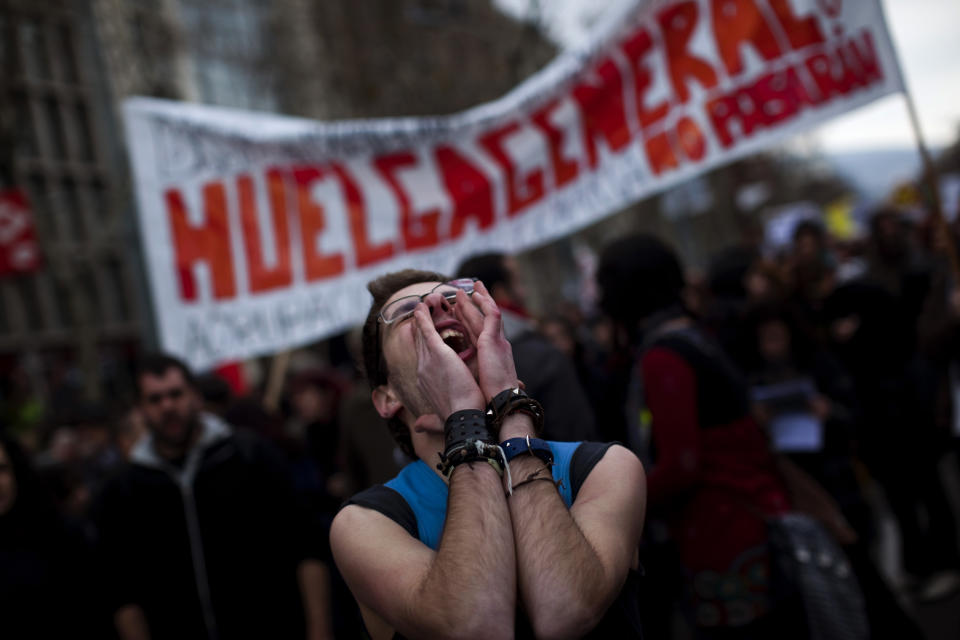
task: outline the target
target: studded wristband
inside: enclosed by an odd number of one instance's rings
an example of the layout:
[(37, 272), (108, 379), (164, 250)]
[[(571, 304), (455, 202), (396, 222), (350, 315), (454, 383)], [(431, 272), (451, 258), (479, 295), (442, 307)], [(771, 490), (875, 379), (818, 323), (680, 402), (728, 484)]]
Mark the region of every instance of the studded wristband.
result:
[(449, 476), (453, 469), (461, 463), (479, 460), (488, 462), (502, 475), (506, 462), (496, 441), (489, 430), (485, 412), (478, 410), (465, 410), (455, 412), (448, 417), (444, 425), (445, 443), (445, 451), (440, 454), (441, 462), (437, 466), (445, 476)]
[(502, 425), (503, 418), (517, 412), (525, 413), (530, 416), (534, 424), (535, 433), (541, 433), (544, 420), (544, 413), (542, 405), (517, 386), (503, 391), (493, 397), (487, 407), (487, 421), (498, 428)]

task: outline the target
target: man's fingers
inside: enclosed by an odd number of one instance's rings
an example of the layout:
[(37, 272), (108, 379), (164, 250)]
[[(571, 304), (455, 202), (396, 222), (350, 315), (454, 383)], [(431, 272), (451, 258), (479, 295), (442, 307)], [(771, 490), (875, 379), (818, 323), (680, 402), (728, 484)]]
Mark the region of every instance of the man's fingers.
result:
[(475, 286), (473, 298), (483, 315), (483, 330), (491, 332), (491, 335), (503, 335), (503, 330), (500, 311), (496, 304), (483, 285), (478, 281)]
[(413, 313), (416, 330), (424, 349), (434, 349), (445, 346), (435, 328), (431, 319), (426, 305), (421, 302), (416, 307)]
[(483, 295), (487, 297), (492, 297), (482, 281), (478, 280), (474, 284), (474, 290), (479, 292)]
[(457, 294), (457, 303), (454, 308), (455, 314), (467, 330), (471, 339), (474, 344), (483, 328), (483, 315), (476, 305), (464, 291), (458, 289)]

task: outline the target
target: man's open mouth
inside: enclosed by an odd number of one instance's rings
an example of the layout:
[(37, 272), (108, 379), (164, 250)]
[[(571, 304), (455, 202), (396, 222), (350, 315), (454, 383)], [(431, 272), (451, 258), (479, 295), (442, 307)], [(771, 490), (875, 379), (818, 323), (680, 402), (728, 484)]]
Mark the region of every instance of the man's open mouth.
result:
[(440, 331), (440, 336), (444, 343), (450, 347), (459, 355), (471, 349), (472, 345), (466, 336), (460, 331), (452, 327), (448, 327)]

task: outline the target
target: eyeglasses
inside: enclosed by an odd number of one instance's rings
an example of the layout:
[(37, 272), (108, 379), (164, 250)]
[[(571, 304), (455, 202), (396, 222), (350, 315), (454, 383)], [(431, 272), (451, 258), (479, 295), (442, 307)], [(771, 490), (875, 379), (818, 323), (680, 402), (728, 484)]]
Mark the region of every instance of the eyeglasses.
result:
[(449, 304), (456, 304), (456, 292), (462, 289), (468, 296), (473, 294), (476, 278), (461, 278), (437, 285), (424, 294), (404, 296), (395, 300), (383, 308), (378, 315), (375, 339), (378, 351), (376, 366), (373, 377), (377, 384), (382, 384), (386, 382), (384, 374), (386, 369), (383, 360), (383, 353), (380, 343), (380, 324), (389, 325), (404, 320), (412, 315), (417, 305), (431, 294), (439, 290)]
[(425, 294), (404, 296), (393, 301), (383, 308), (378, 317), (383, 324), (388, 325), (404, 320), (412, 315), (417, 305), (434, 292), (440, 292), (450, 305), (456, 304), (456, 295), (458, 290), (464, 291), (468, 296), (473, 294), (476, 279), (470, 278), (461, 278), (437, 285)]

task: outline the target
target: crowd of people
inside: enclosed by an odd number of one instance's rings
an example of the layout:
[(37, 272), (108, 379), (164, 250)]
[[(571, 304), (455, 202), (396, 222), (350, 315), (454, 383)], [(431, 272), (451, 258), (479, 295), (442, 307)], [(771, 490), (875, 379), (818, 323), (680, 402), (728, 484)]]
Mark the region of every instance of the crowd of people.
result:
[[(960, 590), (960, 561), (955, 516), (940, 475), (940, 462), (960, 438), (953, 402), (960, 380), (960, 286), (939, 227), (895, 209), (878, 209), (864, 239), (837, 242), (815, 218), (796, 225), (791, 244), (774, 252), (747, 242), (717, 254), (704, 271), (686, 270), (668, 243), (647, 234), (619, 238), (601, 250), (595, 280), (600, 295), (593, 310), (562, 303), (535, 318), (526, 307), (526, 283), (511, 256), (493, 253), (470, 257), (452, 274), (406, 272), (372, 282), (374, 304), (364, 329), (331, 341), (323, 357), (291, 368), (279, 403), (265, 402), (255, 389), (241, 397), (216, 375), (196, 376), (175, 357), (145, 356), (131, 375), (136, 394), (129, 407), (79, 404), (40, 429), (0, 429), (0, 597), (5, 637), (173, 638), (431, 636), (454, 616), (463, 629), (520, 630), (548, 636), (556, 624), (581, 636), (666, 638), (922, 638), (909, 604), (951, 596)], [(887, 504), (900, 536), (897, 581), (879, 568), (878, 504)], [(449, 415), (476, 422), (468, 453), (450, 434)], [(441, 477), (439, 516), (415, 489)], [(427, 593), (471, 605), (439, 612)], [(561, 549), (547, 571), (532, 558), (550, 554), (553, 542)], [(457, 462), (489, 461), (507, 490), (505, 499), (489, 468)], [(483, 536), (469, 537), (470, 518), (482, 513)]]

